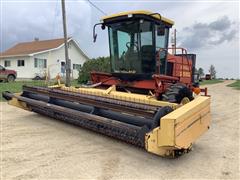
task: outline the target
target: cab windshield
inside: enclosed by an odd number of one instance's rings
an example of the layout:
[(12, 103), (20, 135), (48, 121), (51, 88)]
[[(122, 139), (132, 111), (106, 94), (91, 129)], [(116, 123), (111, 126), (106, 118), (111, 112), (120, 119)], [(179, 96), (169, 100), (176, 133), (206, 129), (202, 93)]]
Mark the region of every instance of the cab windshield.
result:
[[(156, 52), (161, 48), (166, 48), (168, 36), (168, 32), (161, 36), (158, 35), (157, 30), (157, 25), (150, 21), (141, 19), (137, 21), (126, 21), (118, 23), (115, 23), (108, 25), (109, 29), (110, 52), (111, 58), (111, 64), (112, 72), (119, 73), (117, 72), (135, 73), (139, 73), (150, 74), (156, 72)], [(164, 55), (160, 55), (162, 59), (166, 59), (166, 52)], [(165, 69), (164, 67), (160, 69)], [(165, 29), (168, 30), (168, 28)]]

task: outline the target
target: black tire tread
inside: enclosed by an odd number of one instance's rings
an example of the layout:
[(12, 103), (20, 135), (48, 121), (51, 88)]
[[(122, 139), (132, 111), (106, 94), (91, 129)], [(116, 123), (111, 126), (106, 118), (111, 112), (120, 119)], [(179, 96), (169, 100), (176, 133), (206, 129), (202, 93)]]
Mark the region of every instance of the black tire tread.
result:
[(9, 74), (7, 77), (7, 82), (9, 82), (9, 77), (13, 77), (13, 81), (15, 81), (15, 76), (13, 74)]
[(165, 93), (163, 94), (162, 95), (162, 100), (165, 101), (171, 102), (174, 103), (180, 103), (183, 98), (186, 97), (190, 99), (188, 100), (193, 100), (192, 92), (191, 91), (186, 85), (179, 83), (171, 85), (169, 88), (167, 88)]

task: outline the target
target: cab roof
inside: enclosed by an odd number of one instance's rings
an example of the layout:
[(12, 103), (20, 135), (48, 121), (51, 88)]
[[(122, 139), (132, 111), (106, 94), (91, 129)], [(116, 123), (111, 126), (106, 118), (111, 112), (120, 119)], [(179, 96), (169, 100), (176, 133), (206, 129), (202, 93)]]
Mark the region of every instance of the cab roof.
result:
[(154, 19), (157, 20), (161, 20), (166, 23), (172, 26), (174, 23), (175, 22), (171, 20), (160, 15), (161, 14), (150, 12), (152, 11), (139, 10), (137, 11), (131, 11), (123, 12), (115, 14), (110, 15), (108, 16), (104, 16), (104, 17), (100, 19), (105, 22), (106, 21), (120, 17), (128, 16), (128, 17), (132, 15), (141, 15), (150, 16)]

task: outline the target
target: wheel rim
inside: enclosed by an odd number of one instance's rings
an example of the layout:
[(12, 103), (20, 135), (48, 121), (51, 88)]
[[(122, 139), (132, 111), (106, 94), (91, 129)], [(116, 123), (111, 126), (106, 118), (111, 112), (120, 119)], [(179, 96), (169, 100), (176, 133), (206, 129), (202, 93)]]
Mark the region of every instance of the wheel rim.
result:
[(14, 81), (14, 77), (13, 76), (9, 76), (8, 78), (8, 82), (13, 82)]
[(182, 106), (183, 105), (186, 104), (190, 102), (190, 99), (188, 97), (184, 97), (181, 101)]

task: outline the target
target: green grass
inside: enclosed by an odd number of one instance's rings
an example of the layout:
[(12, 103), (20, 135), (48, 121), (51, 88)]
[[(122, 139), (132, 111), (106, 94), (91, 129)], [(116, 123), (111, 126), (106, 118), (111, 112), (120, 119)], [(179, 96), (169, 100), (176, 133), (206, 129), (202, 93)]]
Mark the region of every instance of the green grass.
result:
[(236, 80), (236, 81), (226, 86), (230, 87), (233, 87), (235, 89), (240, 90), (240, 80)]
[(225, 82), (223, 80), (213, 79), (211, 80), (202, 80), (204, 81), (200, 82), (200, 85), (204, 85), (213, 84)]
[(71, 86), (79, 86), (80, 85), (77, 79), (76, 80), (72, 80), (71, 82)]
[[(2, 92), (7, 91), (14, 93), (19, 92), (23, 91), (22, 90), (22, 86), (25, 85), (43, 86), (53, 85), (56, 82), (50, 82), (46, 84), (44, 80), (36, 80), (30, 81), (30, 80), (28, 81), (17, 81), (9, 83), (0, 82), (0, 101), (5, 101), (2, 97)], [(77, 80), (73, 80), (71, 83), (72, 86), (76, 86), (79, 85)]]

